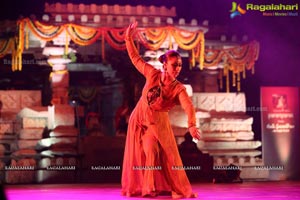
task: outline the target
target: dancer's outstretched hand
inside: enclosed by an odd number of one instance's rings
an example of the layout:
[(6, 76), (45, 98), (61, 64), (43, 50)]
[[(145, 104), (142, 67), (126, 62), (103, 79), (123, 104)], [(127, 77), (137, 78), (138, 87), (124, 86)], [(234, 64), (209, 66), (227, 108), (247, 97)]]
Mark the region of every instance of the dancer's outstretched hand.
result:
[(125, 38), (127, 38), (127, 39), (131, 37), (133, 37), (131, 36), (135, 33), (137, 25), (138, 25), (138, 22), (136, 21), (132, 23), (131, 23), (126, 30)]
[(201, 133), (199, 129), (196, 128), (198, 127), (193, 126), (189, 128), (189, 133), (190, 131), (191, 136), (197, 140), (200, 140), (200, 133)]

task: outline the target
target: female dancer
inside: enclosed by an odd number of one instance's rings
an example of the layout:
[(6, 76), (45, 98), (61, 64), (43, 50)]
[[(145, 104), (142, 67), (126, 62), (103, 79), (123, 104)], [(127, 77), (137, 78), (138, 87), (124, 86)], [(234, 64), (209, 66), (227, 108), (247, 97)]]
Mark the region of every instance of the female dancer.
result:
[(168, 111), (179, 102), (188, 116), (188, 129), (193, 138), (200, 139), (200, 133), (195, 124), (195, 113), (193, 105), (183, 85), (176, 78), (179, 74), (182, 68), (182, 61), (181, 57), (177, 51), (171, 50), (160, 56), (159, 60), (163, 66), (163, 71), (156, 69), (141, 58), (135, 46), (132, 38), (137, 26), (137, 21), (127, 28), (125, 38), (127, 50), (130, 58), (137, 70), (146, 78), (146, 82), (142, 91), (141, 97), (131, 115), (129, 121), (124, 155), (122, 177), (122, 194), (128, 196), (148, 196), (153, 197), (165, 192), (169, 192), (173, 198), (189, 198), (198, 196), (192, 192), (192, 188), (184, 170), (174, 135), (169, 120)]

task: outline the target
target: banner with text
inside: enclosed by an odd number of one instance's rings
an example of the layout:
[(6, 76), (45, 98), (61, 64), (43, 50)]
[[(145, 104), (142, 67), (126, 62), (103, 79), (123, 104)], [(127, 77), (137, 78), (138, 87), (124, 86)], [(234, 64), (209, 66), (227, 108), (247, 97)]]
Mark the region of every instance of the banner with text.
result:
[(264, 164), (266, 165), (271, 169), (282, 169), (281, 171), (277, 170), (270, 171), (270, 178), (277, 180), (288, 179), (294, 176), (297, 172), (296, 160), (299, 163), (299, 146), (300, 142), (299, 137), (299, 87), (261, 87), (261, 105), (264, 111), (261, 113), (262, 139), (263, 156)]

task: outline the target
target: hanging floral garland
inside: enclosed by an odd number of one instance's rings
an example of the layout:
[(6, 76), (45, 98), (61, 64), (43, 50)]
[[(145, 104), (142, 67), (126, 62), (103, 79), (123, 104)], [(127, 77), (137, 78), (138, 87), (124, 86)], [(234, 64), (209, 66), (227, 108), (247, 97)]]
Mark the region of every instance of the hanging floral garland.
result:
[[(66, 38), (70, 37), (73, 42), (79, 45), (89, 45), (93, 43), (101, 36), (102, 44), (101, 42), (102, 56), (103, 60), (105, 60), (105, 41), (114, 48), (118, 50), (124, 50), (126, 49), (124, 41), (125, 28), (118, 29), (101, 27), (102, 28), (96, 28), (71, 24), (55, 25), (50, 25), (36, 21), (38, 20), (33, 21), (27, 18), (18, 21), (19, 34), (17, 38), (15, 38), (15, 44), (12, 50), (13, 56), (13, 70), (21, 70), (22, 62), (22, 55), (24, 48), (24, 43), (27, 49), (28, 47), (28, 36), (29, 32), (33, 33), (38, 38), (43, 41), (50, 41), (59, 36), (62, 32), (66, 31)], [(139, 28), (137, 31), (137, 35), (142, 45), (151, 50), (156, 50), (160, 48), (163, 43), (169, 38), (170, 40), (170, 47), (171, 49), (172, 37), (178, 43), (179, 47), (185, 50), (191, 50), (193, 55), (195, 55), (194, 51), (197, 51), (200, 65), (201, 67), (204, 59), (204, 35), (202, 31), (191, 32), (168, 26), (169, 27)], [(7, 53), (9, 47), (2, 42), (3, 47), (7, 46), (6, 50), (0, 51), (2, 52), (2, 56)], [(68, 48), (68, 42), (66, 39), (66, 51)], [(193, 61), (197, 56), (192, 56)]]
[(142, 45), (151, 50), (158, 50), (162, 45), (168, 37), (170, 33), (168, 27), (159, 27), (157, 28), (142, 28), (137, 30), (137, 36)]
[(204, 60), (204, 66), (208, 67), (212, 66), (216, 66), (221, 62), (223, 58), (224, 52), (220, 50), (210, 49), (205, 49)]
[(198, 31), (192, 32), (181, 29), (174, 27), (169, 26), (165, 27), (146, 28), (138, 29), (137, 35), (142, 44), (148, 49), (153, 50), (158, 50), (169, 37), (169, 42), (170, 50), (172, 47), (172, 37), (180, 48), (186, 50), (192, 50), (192, 57), (191, 59), (194, 65), (196, 57), (194, 56), (194, 52), (198, 50), (198, 56), (201, 70), (203, 68), (204, 56), (204, 34), (202, 31)]
[(204, 40), (203, 36), (203, 32), (199, 31), (200, 32), (189, 32), (185, 30), (172, 28), (171, 31), (171, 33), (179, 47), (185, 50), (190, 50), (196, 48), (197, 45)]
[(209, 67), (214, 66), (223, 65), (223, 70), (219, 78), (220, 82), (220, 87), (223, 88), (223, 76), (225, 76), (226, 84), (226, 91), (229, 92), (230, 88), (230, 76), (232, 80), (232, 86), (237, 87), (237, 91), (240, 91), (241, 87), (240, 84), (241, 76), (246, 79), (246, 70), (252, 70), (252, 73), (254, 73), (254, 66), (255, 62), (258, 58), (259, 52), (259, 42), (255, 41), (250, 42), (250, 43), (236, 47), (221, 50), (217, 49), (206, 49), (204, 56), (204, 67)]
[[(38, 38), (44, 41), (50, 41), (54, 39), (60, 35), (63, 31), (64, 30), (64, 26), (49, 25), (42, 23), (38, 21), (37, 20), (33, 21), (27, 18), (26, 18), (21, 21), (24, 23), (24, 27), (28, 27), (31, 32)], [(22, 31), (21, 29), (20, 31)]]
[[(79, 45), (89, 45), (93, 43), (102, 35), (102, 44), (101, 42), (102, 56), (103, 60), (105, 60), (105, 49), (104, 42), (106, 41), (109, 45), (118, 50), (124, 50), (126, 49), (124, 40), (125, 28), (118, 29), (112, 28), (106, 28), (104, 27), (98, 28), (76, 25), (72, 24), (56, 25), (49, 25), (42, 23), (38, 21), (33, 21), (25, 17), (20, 23), (21, 25), (19, 31), (24, 35), (25, 29), (32, 32), (35, 36), (44, 41), (50, 41), (57, 37), (65, 30), (66, 32), (66, 37), (70, 37), (73, 42)], [(154, 50), (158, 50), (161, 46), (166, 40), (168, 37), (170, 40), (170, 49), (171, 47), (171, 42), (172, 36), (177, 43), (178, 43), (179, 47), (185, 50), (190, 50), (195, 51), (197, 48), (199, 52), (199, 62), (203, 64), (204, 46), (204, 35), (202, 31), (191, 32), (174, 27), (169, 26), (167, 27), (143, 28), (139, 28), (137, 31), (137, 35), (142, 45), (149, 49)], [(19, 38), (20, 41), (23, 45), (24, 43), (24, 36)], [(66, 44), (66, 50), (68, 45)], [(25, 39), (28, 40), (28, 37)]]
[(115, 49), (120, 50), (126, 50), (125, 39), (124, 41), (125, 35), (125, 28), (121, 29), (118, 29), (110, 28), (105, 31), (103, 31), (104, 37), (108, 44)]
[(15, 44), (14, 38), (8, 38), (10, 39), (2, 40), (1, 38), (0, 43), (0, 58), (4, 57), (6, 55), (11, 52)]
[(16, 71), (17, 70), (21, 71), (22, 69), (22, 55), (24, 47), (24, 39), (23, 39), (25, 35), (24, 32), (25, 28), (25, 22), (21, 20), (20, 20), (17, 22), (17, 26), (19, 30), (18, 33), (18, 35), (13, 38), (14, 42), (13, 41), (14, 45), (12, 49), (12, 71)]
[(72, 24), (68, 24), (64, 26), (67, 30), (72, 41), (77, 44), (83, 46), (90, 45), (94, 43), (101, 35), (102, 33), (98, 29), (90, 27), (82, 26)]
[[(228, 49), (217, 50), (213, 49), (208, 49), (204, 50), (204, 33), (201, 31), (190, 32), (176, 27), (166, 26), (168, 27), (161, 27), (139, 28), (136, 33), (140, 43), (148, 49), (153, 50), (158, 50), (164, 42), (168, 39), (170, 40), (170, 48), (172, 48), (172, 37), (181, 49), (187, 50), (191, 50), (191, 57), (192, 66), (195, 66), (195, 60), (198, 60), (201, 70), (203, 67), (216, 66), (221, 64), (224, 66), (222, 75), (226, 77), (227, 83), (231, 72), (232, 74), (233, 85), (239, 88), (240, 72), (245, 79), (245, 71), (251, 69), (254, 74), (254, 64), (257, 59), (259, 50), (259, 44), (255, 41), (245, 45)], [(0, 57), (2, 57), (11, 51), (12, 53), (12, 70), (21, 70), (22, 64), (22, 56), (24, 45), (28, 48), (28, 36), (29, 30), (38, 38), (44, 41), (50, 41), (56, 38), (64, 31), (66, 32), (66, 37), (70, 37), (73, 42), (79, 45), (89, 45), (95, 42), (100, 36), (102, 41), (101, 43), (102, 59), (105, 60), (105, 41), (112, 47), (118, 50), (125, 50), (126, 48), (124, 41), (125, 28), (116, 29), (103, 27), (99, 28), (83, 26), (73, 24), (55, 25), (50, 25), (35, 21), (26, 18), (18, 21), (19, 35), (4, 42), (5, 41), (0, 42)], [(68, 46), (68, 43), (66, 43), (66, 50)], [(229, 84), (226, 83), (228, 89)]]

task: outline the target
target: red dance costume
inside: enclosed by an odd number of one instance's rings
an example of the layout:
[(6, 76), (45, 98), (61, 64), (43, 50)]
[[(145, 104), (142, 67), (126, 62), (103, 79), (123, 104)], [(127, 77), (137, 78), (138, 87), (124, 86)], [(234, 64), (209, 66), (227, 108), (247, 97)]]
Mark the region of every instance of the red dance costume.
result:
[(146, 80), (141, 96), (135, 108), (131, 114), (129, 121), (125, 148), (122, 173), (122, 194), (126, 196), (136, 196), (157, 195), (162, 192), (171, 192), (173, 198), (184, 198), (197, 197), (192, 191), (191, 185), (187, 177), (185, 172), (182, 168), (183, 164), (179, 154), (176, 142), (170, 123), (168, 112), (172, 107), (179, 103), (185, 111), (188, 116), (188, 127), (195, 126), (195, 111), (191, 100), (187, 93), (183, 84), (176, 80), (165, 87), (161, 82), (162, 71), (156, 69), (151, 65), (145, 62), (140, 56), (135, 46), (132, 37), (126, 39), (126, 45), (128, 53), (133, 64), (140, 73), (145, 76)]

